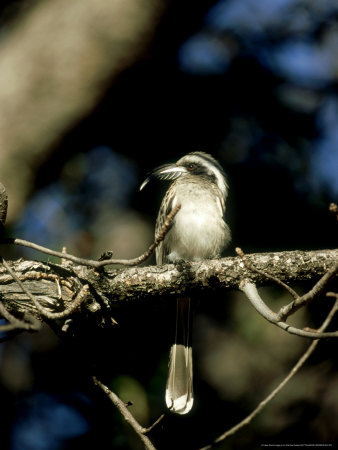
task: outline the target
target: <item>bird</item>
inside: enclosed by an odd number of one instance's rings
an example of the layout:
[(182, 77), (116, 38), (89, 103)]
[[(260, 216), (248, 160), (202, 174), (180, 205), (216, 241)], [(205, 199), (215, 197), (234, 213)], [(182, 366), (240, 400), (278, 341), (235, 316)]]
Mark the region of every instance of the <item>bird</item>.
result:
[[(231, 232), (225, 220), (225, 204), (228, 193), (228, 186), (224, 172), (218, 161), (210, 154), (200, 151), (196, 151), (187, 154), (179, 159), (176, 163), (162, 165), (149, 172), (146, 179), (140, 186), (141, 191), (152, 179), (164, 180), (170, 183), (161, 203), (156, 222), (155, 231), (155, 237), (162, 228), (167, 216), (179, 204), (180, 208), (176, 214), (164, 239), (156, 248), (156, 265), (173, 263), (177, 264), (219, 258), (223, 250), (231, 240)], [(192, 335), (191, 297), (178, 297), (176, 303), (176, 321), (174, 338), (170, 350), (165, 396), (166, 405), (173, 413), (186, 414), (191, 410), (194, 401), (193, 386)]]

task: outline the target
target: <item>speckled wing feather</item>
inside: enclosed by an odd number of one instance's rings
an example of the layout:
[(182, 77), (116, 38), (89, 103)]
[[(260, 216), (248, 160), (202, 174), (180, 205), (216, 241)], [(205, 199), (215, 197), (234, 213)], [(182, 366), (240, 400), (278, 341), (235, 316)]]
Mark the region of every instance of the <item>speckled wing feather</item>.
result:
[[(175, 190), (170, 188), (173, 186), (170, 186), (165, 195), (162, 201), (159, 212), (157, 217), (155, 229), (155, 235), (157, 236), (160, 231), (161, 230), (168, 215), (172, 210), (174, 206), (174, 196)], [(155, 254), (156, 254), (156, 263), (159, 265), (163, 264), (168, 263), (168, 256), (171, 250), (168, 248), (167, 241), (168, 234), (170, 233), (170, 228), (164, 240), (157, 246)], [(171, 224), (171, 228), (175, 221), (175, 217)]]

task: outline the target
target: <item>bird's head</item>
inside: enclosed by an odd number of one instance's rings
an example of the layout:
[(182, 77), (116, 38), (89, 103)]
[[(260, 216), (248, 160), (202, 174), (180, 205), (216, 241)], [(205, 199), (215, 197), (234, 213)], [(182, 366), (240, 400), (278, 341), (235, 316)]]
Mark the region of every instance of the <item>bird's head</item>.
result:
[(179, 178), (189, 175), (191, 176), (202, 177), (217, 185), (225, 198), (227, 191), (227, 184), (223, 170), (219, 163), (209, 154), (202, 152), (192, 152), (182, 157), (175, 163), (162, 165), (148, 173), (147, 177), (140, 187), (141, 191), (151, 180), (155, 179), (173, 181)]

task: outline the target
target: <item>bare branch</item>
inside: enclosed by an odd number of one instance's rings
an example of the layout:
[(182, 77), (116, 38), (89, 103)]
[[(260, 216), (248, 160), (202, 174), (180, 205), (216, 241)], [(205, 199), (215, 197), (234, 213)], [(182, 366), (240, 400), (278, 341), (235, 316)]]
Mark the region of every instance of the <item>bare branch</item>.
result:
[(34, 318), (31, 318), (31, 321), (23, 321), (18, 319), (9, 312), (5, 307), (1, 301), (0, 304), (0, 315), (10, 323), (2, 325), (1, 324), (0, 329), (1, 332), (14, 331), (38, 331), (41, 327), (40, 323)]
[(106, 386), (101, 382), (94, 376), (93, 377), (94, 384), (101, 388), (105, 394), (117, 408), (125, 420), (135, 431), (142, 441), (146, 449), (155, 450), (154, 446), (150, 440), (145, 434), (149, 431), (149, 429), (142, 427), (136, 420), (130, 412), (123, 401), (113, 392)]
[(78, 293), (75, 298), (73, 302), (69, 307), (64, 310), (60, 312), (53, 313), (47, 310), (39, 304), (38, 300), (34, 296), (35, 300), (34, 304), (42, 315), (48, 319), (52, 320), (64, 318), (70, 315), (80, 307), (84, 300), (88, 297), (89, 291), (89, 287), (86, 283)]
[[(284, 387), (296, 373), (297, 373), (317, 347), (319, 340), (314, 340), (302, 356), (288, 374), (276, 388), (245, 418), (241, 421), (214, 440), (212, 444), (204, 447), (199, 450), (206, 450), (212, 448), (213, 445), (218, 443), (224, 440), (231, 435), (235, 434), (239, 430), (250, 423), (264, 408), (267, 404), (273, 400), (276, 396)], [(336, 301), (333, 307), (320, 328), (318, 330), (318, 335), (322, 334), (323, 331), (327, 328), (338, 309), (338, 301)]]
[[(27, 322), (20, 320), (15, 317), (6, 309), (4, 305), (0, 301), (0, 312), (2, 316), (10, 323), (10, 324), (1, 326), (1, 331), (8, 331), (18, 329), (36, 331), (40, 329), (40, 324), (33, 318)], [(0, 255), (0, 260), (6, 269), (15, 280), (17, 278), (15, 274), (4, 259)]]
[(53, 256), (61, 258), (63, 265), (65, 260), (69, 260), (73, 262), (81, 265), (98, 269), (104, 266), (111, 265), (116, 265), (135, 266), (140, 264), (151, 256), (155, 249), (164, 238), (168, 231), (174, 218), (181, 206), (177, 205), (168, 215), (158, 235), (155, 239), (153, 244), (141, 255), (132, 259), (112, 259), (94, 260), (82, 258), (66, 253), (65, 249), (63, 248), (62, 252), (56, 251), (25, 240), (13, 238), (7, 238), (0, 240), (0, 244), (14, 244), (24, 246), (41, 252)]
[[(261, 314), (270, 321), (274, 323), (279, 322), (283, 322), (286, 318), (311, 301), (317, 296), (322, 293), (328, 284), (338, 272), (338, 262), (326, 272), (318, 282), (314, 285), (312, 289), (302, 296), (299, 296), (293, 289), (276, 277), (264, 271), (258, 269), (252, 264), (251, 264), (241, 248), (236, 248), (237, 254), (242, 258), (243, 262), (247, 268), (254, 272), (262, 275), (280, 285), (288, 291), (295, 299), (287, 305), (283, 306), (278, 313), (272, 312), (262, 300), (257, 298), (258, 293), (253, 296), (252, 299), (256, 299), (255, 304), (257, 308), (261, 308)], [(282, 328), (286, 325), (281, 324)]]
[(41, 305), (35, 296), (28, 290), (20, 279), (3, 258), (1, 258), (1, 262), (5, 267), (8, 272), (18, 284), (22, 290), (30, 299), (40, 314), (50, 320), (63, 318), (69, 315), (74, 312), (87, 297), (89, 292), (89, 285), (84, 285), (78, 294), (73, 302), (68, 308), (61, 312), (53, 313), (49, 311)]
[(285, 283), (283, 282), (278, 278), (272, 275), (267, 272), (257, 269), (253, 264), (251, 264), (245, 254), (241, 248), (238, 247), (235, 249), (237, 254), (242, 258), (243, 262), (248, 269), (267, 278), (268, 279), (273, 281), (287, 290), (295, 299), (299, 299), (299, 295), (291, 288)]
[[(111, 304), (118, 302), (140, 302), (146, 299), (157, 301), (161, 298), (179, 295), (189, 295), (197, 290), (201, 294), (216, 291), (220, 292), (225, 289), (237, 289), (242, 280), (249, 279), (258, 286), (267, 284), (266, 277), (247, 269), (240, 257), (229, 257), (217, 260), (206, 260), (189, 264), (189, 271), (181, 271), (174, 265), (153, 266), (110, 269), (98, 272), (87, 266), (65, 266), (32, 261), (7, 262), (30, 293), (38, 298), (39, 303), (51, 310), (59, 313), (60, 299), (60, 291), (54, 287), (57, 279), (61, 288), (63, 302), (69, 306), (85, 284), (90, 285), (90, 300), (96, 304), (102, 302), (108, 310)], [(338, 250), (321, 250), (323, 251), (304, 252), (296, 251), (275, 253), (251, 254), (250, 259), (260, 271), (268, 271), (276, 277), (282, 278), (286, 281), (307, 281), (321, 277), (336, 264), (338, 257)], [(16, 315), (16, 311), (30, 314), (41, 319), (41, 315), (31, 300), (27, 302), (22, 294), (22, 290), (5, 269), (0, 267), (0, 292), (2, 300), (7, 309)], [(86, 302), (86, 308), (90, 309), (90, 302)]]
[(153, 424), (148, 427), (144, 428), (143, 429), (143, 434), (147, 434), (156, 426), (160, 423), (165, 416), (165, 414), (162, 414)]
[(328, 284), (331, 280), (338, 272), (338, 261), (332, 268), (328, 270), (318, 282), (314, 285), (312, 289), (302, 296), (298, 298), (289, 304), (282, 307), (278, 314), (280, 320), (285, 320), (289, 316), (300, 308), (304, 306), (314, 299), (314, 298), (322, 293)]
[[(111, 293), (120, 300), (134, 301), (147, 298), (171, 295), (188, 295), (197, 288), (199, 292), (226, 289), (238, 289), (239, 285), (243, 279), (249, 279), (258, 285), (267, 285), (267, 280), (265, 276), (258, 273), (253, 273), (244, 266), (243, 261), (239, 258), (230, 257), (217, 260), (208, 260), (190, 263), (188, 277), (185, 271), (180, 272), (175, 265), (154, 266), (143, 268), (132, 268), (119, 271), (114, 270), (106, 273), (110, 279)], [(315, 279), (323, 275), (336, 263), (338, 256), (338, 250), (327, 250), (329, 251), (302, 252), (298, 251), (260, 254), (251, 254), (250, 258), (261, 272), (269, 271), (276, 277), (281, 278), (285, 281), (301, 281)]]
[(254, 283), (247, 281), (243, 281), (240, 285), (240, 290), (242, 290), (250, 301), (256, 310), (260, 314), (267, 320), (273, 324), (281, 328), (291, 334), (297, 335), (302, 337), (306, 337), (312, 339), (327, 338), (338, 337), (338, 331), (334, 332), (313, 332), (304, 330), (291, 326), (285, 322), (279, 320), (279, 315), (271, 310), (261, 298)]

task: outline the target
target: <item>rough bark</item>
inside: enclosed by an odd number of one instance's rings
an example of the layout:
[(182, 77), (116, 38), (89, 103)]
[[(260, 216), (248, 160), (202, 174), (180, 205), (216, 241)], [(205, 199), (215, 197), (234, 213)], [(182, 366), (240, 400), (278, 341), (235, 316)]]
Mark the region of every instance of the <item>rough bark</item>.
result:
[[(82, 266), (45, 264), (41, 262), (20, 260), (8, 262), (29, 291), (36, 296), (40, 303), (51, 311), (61, 311), (70, 304), (86, 283), (90, 287), (90, 296), (81, 307), (88, 311), (96, 312), (104, 306), (105, 310), (122, 304), (147, 300), (154, 301), (161, 297), (180, 296), (199, 291), (209, 292), (217, 290), (237, 289), (242, 279), (249, 279), (258, 285), (271, 283), (264, 275), (248, 270), (240, 257), (230, 257), (222, 259), (198, 262), (181, 265), (170, 265), (115, 269), (106, 269), (99, 271)], [(314, 283), (337, 263), (338, 257), (338, 250), (307, 251), (294, 251), (246, 255), (251, 263), (259, 270), (270, 274), (286, 282), (310, 280)], [(26, 313), (37, 317), (41, 316), (27, 296), (2, 265), (0, 269), (0, 292), (1, 300), (10, 312), (18, 314)]]

